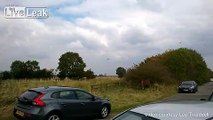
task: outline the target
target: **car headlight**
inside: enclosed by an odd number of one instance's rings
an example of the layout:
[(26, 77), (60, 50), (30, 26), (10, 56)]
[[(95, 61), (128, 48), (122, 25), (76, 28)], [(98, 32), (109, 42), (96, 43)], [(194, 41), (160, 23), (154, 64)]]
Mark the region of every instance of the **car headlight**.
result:
[(194, 89), (196, 87), (192, 86), (191, 85), (190, 89)]

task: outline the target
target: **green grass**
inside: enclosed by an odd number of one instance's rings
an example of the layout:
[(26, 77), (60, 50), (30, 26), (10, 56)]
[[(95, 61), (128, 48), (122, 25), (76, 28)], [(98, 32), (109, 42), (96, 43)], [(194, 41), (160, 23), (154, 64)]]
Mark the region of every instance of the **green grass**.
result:
[[(121, 80), (117, 78), (109, 77), (105, 77), (107, 78), (98, 78), (91, 80), (78, 81), (70, 80), (61, 80), (63, 81), (57, 80), (13, 80), (3, 81), (1, 82), (0, 91), (0, 111), (2, 111), (0, 114), (0, 120), (13, 120), (12, 113), (16, 98), (18, 96), (25, 91), (30, 88), (42, 86), (57, 86), (55, 85), (64, 86), (78, 87), (86, 90), (89, 91), (98, 96), (111, 99), (112, 105), (112, 113), (117, 113), (134, 106), (141, 105), (146, 103), (155, 101), (176, 94), (176, 84), (172, 85), (158, 85), (157, 89), (152, 87), (144, 90), (142, 90), (134, 89), (128, 86), (126, 83)], [(95, 89), (91, 91), (91, 85), (101, 85), (100, 88)], [(110, 84), (112, 84), (112, 86), (106, 86)]]

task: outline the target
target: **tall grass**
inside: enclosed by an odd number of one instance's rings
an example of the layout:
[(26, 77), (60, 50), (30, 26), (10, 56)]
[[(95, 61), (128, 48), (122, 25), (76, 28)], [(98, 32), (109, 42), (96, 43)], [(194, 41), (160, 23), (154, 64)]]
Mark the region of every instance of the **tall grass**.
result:
[[(137, 105), (141, 105), (150, 102), (161, 99), (168, 96), (174, 95), (176, 92), (176, 85), (172, 85), (168, 86), (164, 85), (159, 85), (158, 88), (151, 88), (153, 87), (143, 90), (137, 90), (130, 87), (124, 82), (117, 78), (111, 77), (107, 77), (109, 78), (101, 77), (103, 78), (98, 78), (90, 80), (79, 81), (71, 80), (15, 80), (1, 81), (0, 92), (0, 111), (2, 111), (0, 114), (0, 120), (8, 120), (13, 119), (12, 114), (13, 109), (16, 99), (17, 95), (18, 96), (25, 91), (31, 88), (43, 86), (65, 86), (78, 87), (86, 90), (89, 91), (98, 96), (110, 99), (112, 103), (112, 113), (115, 113), (120, 112), (130, 107), (133, 107)], [(102, 88), (99, 89), (91, 90), (91, 85), (100, 85), (100, 83)], [(110, 83), (115, 83), (115, 85), (109, 87), (103, 88), (105, 84), (109, 84)]]

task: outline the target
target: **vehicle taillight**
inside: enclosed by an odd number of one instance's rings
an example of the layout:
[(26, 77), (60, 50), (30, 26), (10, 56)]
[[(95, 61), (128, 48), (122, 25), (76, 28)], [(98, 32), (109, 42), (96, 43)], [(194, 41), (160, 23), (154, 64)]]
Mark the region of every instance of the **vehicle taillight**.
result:
[(34, 101), (33, 99), (33, 104), (36, 105), (41, 106), (45, 106), (47, 104), (41, 100), (40, 99), (46, 94), (40, 94)]

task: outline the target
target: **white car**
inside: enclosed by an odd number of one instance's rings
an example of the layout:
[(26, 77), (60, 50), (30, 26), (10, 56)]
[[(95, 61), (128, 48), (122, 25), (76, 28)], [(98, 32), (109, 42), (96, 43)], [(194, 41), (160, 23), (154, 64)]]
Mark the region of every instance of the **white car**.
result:
[(118, 115), (111, 120), (213, 120), (213, 101), (181, 101), (179, 102), (159, 103), (157, 103), (141, 106), (128, 110)]

